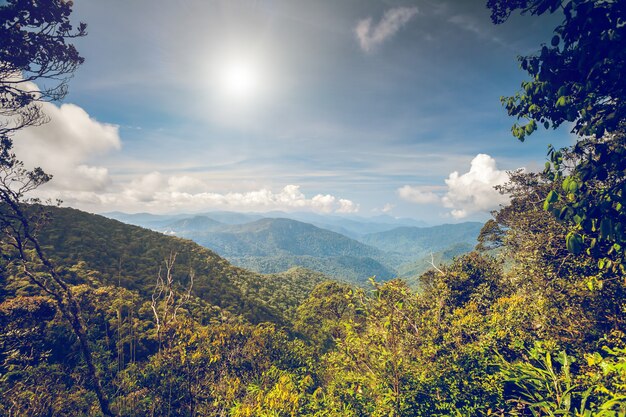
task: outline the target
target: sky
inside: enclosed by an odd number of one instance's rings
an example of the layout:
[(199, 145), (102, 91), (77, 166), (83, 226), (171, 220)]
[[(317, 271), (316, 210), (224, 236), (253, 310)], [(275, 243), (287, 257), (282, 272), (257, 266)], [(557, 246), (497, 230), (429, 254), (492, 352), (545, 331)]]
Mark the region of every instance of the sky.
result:
[(165, 213), (221, 211), (302, 211), (364, 217), (385, 214), (422, 220), (432, 224), (487, 219), (491, 210), (508, 201), (492, 187), (506, 182), (509, 169), (541, 170), (544, 164), (547, 145), (568, 146), (573, 140), (567, 128), (536, 132), (522, 144), (511, 136), (510, 127), (515, 122), (500, 105), (500, 96), (515, 94), (525, 77), (515, 57), (533, 52), (550, 39), (559, 17), (515, 16), (503, 25), (493, 26), (484, 1), (462, 0), (375, 1), (371, 0), (106, 0), (76, 0), (72, 20), (88, 24), (88, 35), (74, 42), (85, 60), (69, 83), (70, 92), (62, 103), (46, 103), (49, 124), (22, 130), (15, 138), (16, 153), (30, 166), (40, 166), (55, 177), (37, 192), (44, 198), (61, 198), (65, 205), (99, 213), (110, 211)]

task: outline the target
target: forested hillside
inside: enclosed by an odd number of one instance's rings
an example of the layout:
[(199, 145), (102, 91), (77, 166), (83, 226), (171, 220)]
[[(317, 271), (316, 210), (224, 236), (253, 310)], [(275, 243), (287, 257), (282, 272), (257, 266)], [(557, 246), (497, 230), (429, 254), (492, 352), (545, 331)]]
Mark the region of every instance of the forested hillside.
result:
[(384, 280), (393, 278), (397, 273), (389, 266), (387, 255), (381, 251), (337, 233), (316, 227), (310, 224), (283, 218), (266, 218), (244, 224), (230, 225), (220, 223), (205, 216), (198, 216), (180, 220), (161, 228), (165, 233), (188, 238), (214, 251), (239, 266), (263, 273), (272, 273), (284, 271), (294, 266), (300, 266), (322, 272), (336, 279), (349, 281), (363, 284), (372, 275)]
[(419, 258), (413, 261), (408, 262), (401, 265), (397, 268), (399, 276), (403, 278), (413, 289), (419, 289), (419, 277), (424, 273), (433, 268), (433, 265), (448, 265), (452, 263), (454, 259), (472, 251), (476, 245), (463, 242), (454, 244), (447, 248), (436, 252), (429, 252), (424, 254)]
[(318, 271), (335, 280), (352, 283), (361, 286), (367, 286), (369, 278), (376, 277), (381, 280), (388, 280), (398, 276), (394, 269), (383, 265), (375, 259), (365, 257), (343, 256), (336, 256), (322, 257), (302, 255), (281, 255), (279, 256), (252, 256), (230, 257), (230, 261), (243, 268), (262, 273), (277, 273), (293, 267), (303, 267), (314, 271)]
[[(206, 247), (215, 247), (217, 252), (227, 256), (235, 256), (245, 253), (251, 256), (264, 256), (286, 254), (315, 256), (319, 257), (338, 256), (382, 257), (382, 252), (378, 250), (336, 233), (318, 228), (312, 225), (288, 219), (263, 219), (241, 225), (232, 225), (217, 229), (214, 223), (206, 226), (207, 218), (195, 218), (196, 222), (192, 226), (186, 221), (180, 221), (175, 224), (168, 226), (168, 230), (189, 238)], [(198, 219), (203, 219), (204, 228), (199, 224)]]
[[(55, 263), (84, 272), (94, 271), (90, 276), (93, 285), (100, 286), (114, 285), (137, 291), (144, 297), (150, 297), (155, 287), (159, 270), (164, 268), (164, 261), (172, 254), (176, 254), (176, 261), (172, 272), (175, 280), (183, 286), (189, 285), (189, 274), (194, 273), (192, 294), (204, 301), (255, 322), (270, 320), (278, 322), (323, 279), (323, 275), (308, 272), (303, 269), (295, 269), (287, 273), (272, 275), (257, 274), (232, 266), (223, 258), (191, 241), (169, 236), (95, 215), (68, 208), (40, 207), (33, 207), (33, 211), (50, 220), (39, 232), (39, 239), (44, 250)], [(75, 271), (76, 284), (88, 283)]]
[(467, 222), (456, 224), (447, 224), (430, 227), (402, 227), (382, 232), (365, 235), (359, 240), (369, 245), (397, 256), (403, 263), (432, 252), (438, 252), (463, 243), (474, 244), (483, 224), (475, 222)]

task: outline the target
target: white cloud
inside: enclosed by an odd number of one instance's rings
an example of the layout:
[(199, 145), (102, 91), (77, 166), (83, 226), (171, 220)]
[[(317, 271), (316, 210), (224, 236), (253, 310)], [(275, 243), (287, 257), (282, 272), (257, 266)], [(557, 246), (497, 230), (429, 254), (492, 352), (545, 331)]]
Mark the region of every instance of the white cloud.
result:
[(492, 35), (490, 30), (488, 26), (480, 25), (476, 18), (472, 16), (468, 15), (454, 15), (449, 18), (448, 21), (449, 22), (463, 30), (470, 32), (482, 39), (487, 39), (493, 42), (502, 46), (508, 46), (498, 37)]
[(327, 194), (319, 194), (309, 198), (301, 192), (299, 185), (288, 185), (278, 192), (264, 188), (252, 191), (220, 193), (207, 191), (194, 192), (180, 191), (180, 183), (196, 186), (202, 182), (191, 177), (167, 177), (156, 171), (142, 176), (122, 185), (120, 189), (107, 192), (57, 192), (46, 196), (52, 198), (60, 198), (70, 205), (82, 207), (96, 211), (118, 210), (131, 211), (165, 212), (186, 211), (200, 211), (212, 209), (220, 209), (238, 211), (305, 210), (323, 213), (357, 213), (360, 206), (352, 201)]
[(332, 208), (335, 203), (335, 197), (331, 195), (323, 195), (319, 194), (314, 196), (311, 201), (315, 211), (324, 213), (328, 213), (332, 212)]
[[(471, 162), (469, 171), (462, 174), (456, 171), (451, 173), (445, 181), (446, 186), (414, 186), (406, 185), (396, 190), (401, 199), (418, 204), (440, 204), (451, 210), (447, 213), (458, 220), (479, 213), (487, 213), (509, 202), (509, 197), (502, 194), (493, 187), (501, 185), (508, 181), (509, 177), (508, 172), (497, 169), (496, 160), (487, 154), (478, 154)], [(445, 194), (441, 195), (444, 190)]]
[(444, 207), (451, 209), (450, 214), (457, 219), (464, 218), (473, 213), (486, 212), (498, 208), (500, 204), (506, 204), (509, 200), (508, 196), (500, 194), (494, 187), (506, 183), (509, 177), (506, 171), (498, 170), (495, 159), (485, 154), (479, 154), (472, 160), (469, 172), (461, 174), (455, 171), (445, 181), (448, 189), (442, 200)]
[(335, 211), (338, 213), (345, 213), (343, 214), (355, 213), (359, 211), (359, 205), (355, 203), (350, 200), (344, 199), (340, 199), (339, 202), (339, 208)]
[(358, 22), (355, 31), (361, 47), (364, 51), (369, 52), (393, 36), (418, 13), (417, 7), (398, 7), (387, 10), (377, 25), (372, 25), (372, 18), (363, 19)]
[(382, 211), (384, 213), (391, 213), (392, 211), (395, 207), (396, 206), (390, 203), (387, 203), (383, 206)]
[(167, 182), (163, 175), (156, 171), (154, 171), (132, 180), (125, 188), (122, 194), (132, 200), (143, 202), (152, 202), (156, 193), (167, 190)]
[(440, 202), (440, 198), (434, 191), (442, 187), (422, 186), (413, 186), (405, 185), (397, 190), (398, 195), (404, 200), (419, 204), (429, 204), (436, 203)]
[(464, 15), (454, 15), (448, 19), (449, 22), (454, 24), (463, 29), (482, 36), (482, 32), (480, 28), (475, 19), (470, 16)]
[(180, 176), (174, 176), (169, 178), (168, 183), (169, 188), (173, 191), (178, 191), (182, 192), (195, 193), (200, 192), (207, 189), (206, 184), (202, 181), (196, 178), (185, 175)]
[(16, 155), (30, 168), (38, 166), (48, 173), (53, 175), (53, 179), (45, 188), (81, 191), (95, 191), (105, 189), (110, 182), (108, 170), (104, 167), (92, 166), (87, 163), (91, 158), (122, 148), (117, 126), (99, 122), (89, 116), (87, 112), (80, 107), (72, 104), (64, 104), (59, 107), (51, 103), (43, 103), (43, 111), (49, 117), (49, 122), (40, 126), (35, 126), (22, 129), (15, 134), (14, 145)]

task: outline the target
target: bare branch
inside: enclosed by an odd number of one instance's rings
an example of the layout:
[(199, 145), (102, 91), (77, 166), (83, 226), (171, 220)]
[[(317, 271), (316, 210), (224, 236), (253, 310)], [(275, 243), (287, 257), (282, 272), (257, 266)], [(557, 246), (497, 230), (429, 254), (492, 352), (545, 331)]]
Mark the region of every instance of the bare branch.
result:
[(431, 253), (431, 259), (430, 263), (434, 269), (440, 273), (441, 275), (445, 276), (445, 272), (443, 271), (435, 265), (434, 260), (434, 256), (432, 252)]

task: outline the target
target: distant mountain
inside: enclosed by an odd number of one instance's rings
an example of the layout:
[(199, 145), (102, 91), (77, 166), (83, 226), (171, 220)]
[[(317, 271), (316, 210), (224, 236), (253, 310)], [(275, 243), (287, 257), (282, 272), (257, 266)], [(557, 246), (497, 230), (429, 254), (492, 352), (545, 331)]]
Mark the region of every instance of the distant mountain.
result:
[(432, 252), (439, 252), (461, 243), (465, 243), (473, 247), (477, 242), (477, 238), (482, 227), (482, 223), (476, 222), (467, 222), (456, 224), (447, 224), (430, 227), (400, 227), (387, 231), (365, 235), (359, 241), (394, 255), (404, 261), (414, 260)]
[(267, 217), (265, 215), (257, 213), (244, 213), (221, 211), (216, 211), (214, 212), (208, 212), (200, 214), (203, 216), (209, 217), (213, 219), (222, 223), (229, 224), (243, 224), (255, 221)]
[(207, 231), (212, 230), (216, 230), (227, 225), (205, 216), (197, 216), (189, 218), (181, 219), (167, 225), (161, 230), (166, 234), (176, 234), (181, 235), (185, 233), (192, 233), (199, 230)]
[(352, 238), (357, 238), (365, 234), (386, 231), (401, 226), (409, 226), (418, 227), (427, 226), (425, 222), (418, 221), (413, 219), (397, 218), (386, 215), (381, 215), (369, 218), (354, 216), (349, 217), (333, 215), (323, 215), (315, 213), (303, 212), (288, 213), (278, 212), (265, 213), (266, 217), (271, 217), (275, 218), (279, 217), (288, 218), (312, 224), (319, 227), (339, 233)]
[(167, 226), (164, 231), (188, 238), (216, 252), (240, 266), (264, 273), (284, 271), (294, 266), (302, 266), (319, 271), (337, 278), (357, 282), (363, 282), (372, 275), (376, 275), (383, 279), (393, 278), (397, 273), (380, 262), (387, 256), (381, 251), (340, 234), (305, 223), (285, 218), (267, 218), (240, 225), (224, 225), (203, 217), (196, 217), (185, 221), (178, 221)]
[(186, 214), (168, 215), (158, 215), (147, 213), (137, 213), (131, 214), (115, 211), (117, 212), (110, 212), (102, 213), (101, 215), (110, 219), (117, 220), (124, 223), (154, 230), (158, 230), (178, 220), (189, 218), (190, 216)]
[(156, 215), (145, 213), (130, 214), (119, 212), (102, 213), (103, 216), (118, 220), (126, 223), (161, 231), (166, 226), (179, 220), (197, 217), (207, 217), (221, 223), (234, 225), (253, 222), (265, 218), (270, 218), (274, 219), (285, 218), (312, 224), (318, 227), (336, 232), (352, 238), (357, 238), (366, 234), (386, 231), (400, 226), (417, 227), (423, 227), (427, 226), (425, 222), (406, 218), (397, 218), (387, 215), (381, 215), (369, 218), (354, 216), (345, 216), (329, 215), (305, 212), (290, 212), (274, 211), (263, 213), (245, 213), (220, 211), (195, 214)]
[(120, 221), (124, 223), (130, 224), (154, 230), (161, 231), (167, 226), (182, 220), (187, 220), (195, 218), (207, 218), (223, 224), (244, 224), (265, 218), (263, 215), (251, 213), (226, 212), (222, 211), (196, 214), (161, 214), (137, 213), (131, 214), (117, 211), (101, 213), (102, 216)]
[[(237, 241), (250, 245), (250, 250), (245, 253), (251, 255), (266, 255), (285, 254), (318, 256), (351, 256), (380, 258), (385, 257), (381, 251), (340, 234), (303, 222), (282, 218), (276, 219), (263, 219), (242, 225), (233, 225), (221, 233), (236, 237)], [(234, 253), (229, 253), (227, 248), (221, 248), (215, 247), (216, 252), (224, 251), (224, 255), (234, 255)], [(210, 248), (208, 241), (198, 242)], [(216, 234), (210, 233), (206, 238), (210, 239)]]

